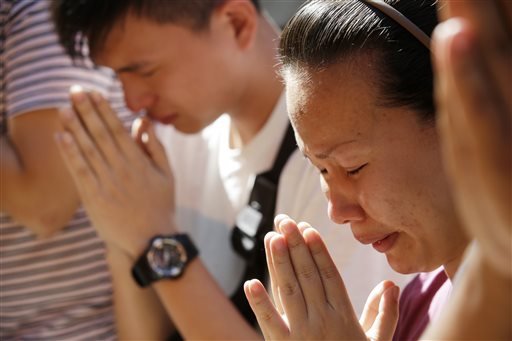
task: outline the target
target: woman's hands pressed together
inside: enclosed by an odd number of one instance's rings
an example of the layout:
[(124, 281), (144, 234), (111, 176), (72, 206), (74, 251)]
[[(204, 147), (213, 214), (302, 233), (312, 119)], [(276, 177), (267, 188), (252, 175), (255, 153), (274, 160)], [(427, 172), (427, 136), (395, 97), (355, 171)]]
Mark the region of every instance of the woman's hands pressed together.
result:
[(358, 321), (342, 279), (318, 232), (306, 223), (297, 223), (285, 215), (278, 215), (275, 220), (276, 232), (269, 232), (265, 239), (265, 247), (272, 288), (273, 303), (261, 282), (254, 280), (246, 282), (244, 289), (264, 335), (267, 340), (327, 339), (374, 340), (388, 340), (392, 338), (398, 317), (398, 302), (399, 288), (389, 281), (382, 282), (370, 294), (360, 321)]

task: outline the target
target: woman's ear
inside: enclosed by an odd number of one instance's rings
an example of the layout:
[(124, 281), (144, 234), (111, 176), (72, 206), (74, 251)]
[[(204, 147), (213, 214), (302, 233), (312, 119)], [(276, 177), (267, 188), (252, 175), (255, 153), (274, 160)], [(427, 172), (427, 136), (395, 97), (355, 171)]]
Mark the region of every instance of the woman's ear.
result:
[(222, 19), (224, 24), (227, 24), (233, 33), (234, 37), (239, 48), (244, 50), (248, 49), (254, 45), (256, 38), (260, 15), (260, 14), (254, 3), (250, 0), (225, 0), (215, 11), (212, 16)]

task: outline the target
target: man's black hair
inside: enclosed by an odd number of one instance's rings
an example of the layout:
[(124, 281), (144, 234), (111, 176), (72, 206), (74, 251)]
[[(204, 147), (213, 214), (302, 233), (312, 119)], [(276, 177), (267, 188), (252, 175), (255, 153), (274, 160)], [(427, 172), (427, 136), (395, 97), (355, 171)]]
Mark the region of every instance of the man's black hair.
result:
[[(207, 28), (212, 13), (216, 7), (222, 4), (226, 0), (52, 0), (52, 15), (60, 41), (69, 55), (74, 58), (84, 56), (83, 43), (87, 42), (91, 54), (102, 48), (105, 39), (114, 24), (123, 19), (129, 13), (153, 20), (159, 23), (174, 23), (186, 26), (198, 31)], [(251, 0), (259, 11), (259, 0)]]

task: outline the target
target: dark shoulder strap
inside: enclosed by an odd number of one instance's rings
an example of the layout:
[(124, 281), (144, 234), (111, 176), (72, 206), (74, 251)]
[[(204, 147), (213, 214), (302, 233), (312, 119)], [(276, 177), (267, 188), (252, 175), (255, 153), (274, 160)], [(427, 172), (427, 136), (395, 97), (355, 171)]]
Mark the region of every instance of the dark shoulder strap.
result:
[(295, 150), (297, 147), (296, 143), (293, 129), (291, 125), (292, 124), (288, 124), (287, 130), (283, 139), (279, 150), (273, 165), (271, 169), (267, 172), (260, 174), (265, 177), (266, 177), (273, 183), (277, 186), (279, 182), (279, 178), (282, 171), (290, 156)]
[(267, 277), (267, 266), (264, 247), (264, 238), (267, 233), (273, 229), (273, 221), (275, 213), (276, 200), (280, 175), (289, 158), (297, 147), (292, 126), (289, 124), (285, 134), (273, 165), (271, 169), (256, 176), (254, 185), (250, 195), (249, 204), (238, 214), (232, 233), (232, 244), (236, 252), (246, 260), (247, 264), (245, 272), (236, 292), (232, 297), (232, 301), (250, 324), (254, 324), (256, 319), (248, 303), (243, 290), (243, 285), (247, 280), (256, 278), (265, 284)]
[[(263, 173), (257, 175), (250, 196), (248, 204), (238, 215), (231, 236), (232, 245), (236, 252), (247, 261), (246, 269), (239, 285), (231, 300), (247, 321), (254, 326), (256, 318), (250, 307), (243, 290), (243, 285), (246, 280), (257, 278), (264, 284), (267, 278), (267, 267), (264, 246), (264, 235), (273, 229), (273, 220), (275, 213), (275, 209), (278, 185), (281, 172), (290, 156), (296, 148), (294, 133), (292, 128), (289, 124), (271, 169)], [(177, 331), (167, 340), (172, 341), (179, 341), (183, 339)]]

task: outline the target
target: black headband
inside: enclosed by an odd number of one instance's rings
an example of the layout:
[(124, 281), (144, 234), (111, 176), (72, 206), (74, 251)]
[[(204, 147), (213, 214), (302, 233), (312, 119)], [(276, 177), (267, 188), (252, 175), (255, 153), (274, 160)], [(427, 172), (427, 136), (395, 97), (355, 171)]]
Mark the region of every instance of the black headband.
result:
[(411, 21), (401, 13), (393, 7), (381, 0), (358, 0), (368, 6), (378, 10), (394, 21), (410, 33), (423, 44), (426, 48), (430, 50), (430, 43), (431, 39), (427, 34)]

